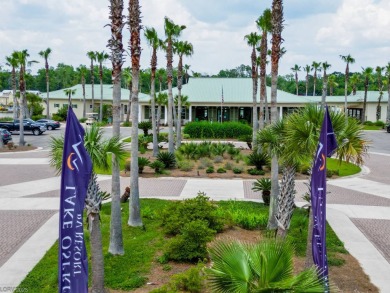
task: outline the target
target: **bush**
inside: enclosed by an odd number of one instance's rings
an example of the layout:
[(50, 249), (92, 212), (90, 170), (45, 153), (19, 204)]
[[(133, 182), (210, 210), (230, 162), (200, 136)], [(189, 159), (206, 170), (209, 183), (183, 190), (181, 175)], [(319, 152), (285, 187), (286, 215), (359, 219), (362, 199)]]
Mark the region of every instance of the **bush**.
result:
[(82, 118), (79, 119), (80, 124), (81, 123), (85, 123), (87, 119), (87, 118), (82, 117)]
[(186, 224), (196, 220), (206, 221), (209, 228), (218, 232), (222, 231), (223, 225), (222, 218), (217, 213), (218, 207), (210, 202), (208, 197), (203, 193), (199, 191), (197, 197), (174, 203), (168, 206), (161, 212), (162, 226), (166, 235), (176, 235), (181, 233), (181, 231)]
[(183, 134), (183, 139), (190, 139), (190, 135), (188, 134)]
[(131, 159), (130, 158), (126, 160), (125, 163), (124, 168), (125, 172), (130, 172), (131, 168), (130, 167), (131, 163)]
[(174, 154), (173, 153), (165, 152), (159, 152), (159, 153), (157, 156), (157, 160), (163, 163), (165, 168), (174, 168), (176, 165), (176, 159)]
[(163, 171), (165, 166), (163, 162), (157, 160), (155, 161), (148, 166), (152, 168), (153, 169), (154, 169), (156, 174), (161, 174)]
[(143, 172), (144, 167), (149, 166), (150, 164), (150, 160), (144, 157), (138, 157), (138, 164), (139, 174), (142, 174)]
[(210, 159), (206, 158), (202, 158), (201, 157), (200, 162), (199, 168), (201, 169), (210, 168), (208, 167), (213, 167), (213, 163)]
[(222, 143), (213, 143), (211, 146), (211, 151), (213, 155), (219, 156), (223, 157), (227, 149), (227, 145)]
[(152, 122), (150, 121), (143, 121), (138, 124), (138, 128), (143, 130), (144, 134), (144, 136), (148, 136), (148, 131), (152, 129)]
[[(62, 121), (66, 121), (67, 116), (68, 106), (64, 106), (60, 108), (57, 112), (57, 113), (52, 115), (53, 120)], [(58, 119), (54, 119), (55, 115), (57, 117), (55, 118), (60, 118)]]
[(215, 171), (213, 166), (209, 167), (206, 169), (206, 172), (207, 174), (214, 173), (214, 171)]
[(265, 175), (265, 172), (263, 170), (259, 170), (255, 168), (251, 168), (247, 170), (248, 174), (253, 175)]
[(376, 126), (383, 127), (384, 129), (385, 123), (382, 121), (379, 120), (375, 122), (374, 125)]
[(123, 127), (131, 127), (132, 125), (133, 124), (129, 121), (124, 121), (122, 124)]
[(203, 157), (211, 157), (211, 142), (207, 142), (205, 141), (201, 143), (200, 143), (197, 148), (198, 157), (202, 158)]
[(217, 171), (217, 173), (226, 173), (226, 169), (222, 168), (218, 168)]
[(160, 133), (158, 136), (158, 142), (168, 142), (168, 133)]
[(257, 170), (262, 170), (262, 167), (269, 164), (270, 160), (268, 155), (265, 153), (258, 153), (257, 151), (253, 151), (248, 157), (247, 156), (249, 165), (255, 166)]
[(233, 158), (240, 154), (240, 149), (236, 148), (233, 146), (229, 146), (227, 149), (227, 153), (229, 154), (231, 159), (235, 159)]
[(242, 168), (238, 167), (234, 167), (233, 169), (233, 173), (236, 174), (241, 174), (243, 170)]
[(53, 114), (52, 117), (53, 120), (58, 121), (65, 121), (62, 116), (56, 115), (58, 114)]
[(241, 135), (247, 135), (252, 133), (252, 129), (250, 126), (237, 122), (212, 123), (207, 121), (201, 121), (197, 122), (191, 122), (187, 123), (184, 127), (184, 134), (188, 134), (192, 138), (236, 138)]
[(194, 163), (190, 161), (185, 160), (183, 161), (178, 162), (178, 168), (182, 171), (187, 171), (185, 172), (192, 170), (194, 166)]
[(372, 126), (375, 124), (371, 121), (365, 121), (363, 124), (363, 125)]
[(214, 162), (216, 163), (220, 163), (224, 161), (223, 160), (224, 158), (222, 156), (218, 155), (214, 158)]
[(197, 153), (198, 146), (196, 143), (192, 142), (188, 143), (186, 143), (182, 144), (178, 150), (179, 153), (184, 155), (187, 159), (194, 159), (197, 157), (198, 151)]
[(46, 117), (43, 115), (34, 115), (30, 118), (35, 121), (41, 119)]
[(181, 234), (175, 237), (169, 241), (165, 248), (165, 255), (171, 260), (185, 262), (187, 261), (192, 262), (196, 262), (203, 259), (207, 257), (207, 243), (212, 240), (216, 232), (216, 231), (209, 228), (208, 222), (203, 220), (198, 219), (193, 221), (186, 223), (181, 230)]
[(232, 163), (228, 162), (226, 162), (224, 166), (225, 169), (228, 170), (232, 170), (233, 168), (233, 167)]

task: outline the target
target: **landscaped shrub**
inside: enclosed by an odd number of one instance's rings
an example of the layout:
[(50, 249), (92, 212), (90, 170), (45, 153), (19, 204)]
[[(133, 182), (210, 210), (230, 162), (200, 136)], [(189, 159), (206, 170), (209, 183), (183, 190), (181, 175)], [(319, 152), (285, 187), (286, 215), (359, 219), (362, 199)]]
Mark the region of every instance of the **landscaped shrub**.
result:
[(219, 163), (223, 162), (224, 158), (222, 156), (218, 155), (215, 157), (214, 156), (214, 161), (215, 163)]
[(256, 169), (261, 170), (262, 170), (262, 167), (269, 164), (270, 160), (268, 155), (264, 152), (265, 153), (258, 153), (257, 151), (253, 151), (247, 158), (248, 158), (248, 164), (256, 167)]
[(163, 172), (165, 166), (163, 162), (157, 160), (155, 161), (148, 166), (155, 170), (155, 173), (160, 174)]
[(150, 121), (143, 121), (138, 124), (138, 128), (143, 130), (144, 134), (144, 136), (148, 136), (148, 131), (152, 129), (152, 122)]
[(226, 162), (224, 166), (225, 169), (228, 170), (232, 170), (233, 168), (233, 167), (232, 163), (228, 162)]
[(122, 124), (123, 127), (131, 127), (132, 125), (133, 124), (129, 121), (124, 121)]
[(238, 122), (211, 123), (207, 121), (201, 121), (199, 122), (193, 122), (187, 123), (184, 127), (184, 134), (189, 134), (191, 138), (236, 138), (241, 135), (246, 135), (252, 133), (252, 128), (248, 125), (243, 124)]
[(198, 154), (197, 149), (198, 151), (198, 146), (196, 143), (192, 142), (188, 143), (183, 143), (178, 150), (178, 152), (182, 154), (188, 159), (194, 159), (196, 158)]
[(204, 169), (210, 167), (214, 166), (213, 165), (213, 162), (208, 158), (202, 158), (198, 161), (200, 161), (199, 169)]
[(265, 175), (265, 171), (256, 169), (257, 168), (251, 168), (247, 170), (248, 174), (253, 175)]
[(233, 173), (236, 174), (241, 174), (243, 170), (241, 167), (234, 167), (233, 169)]
[(365, 121), (363, 124), (363, 125), (372, 126), (375, 124), (371, 121)]
[(386, 124), (382, 121), (379, 120), (374, 123), (375, 126), (384, 127), (385, 125)]
[(222, 168), (218, 168), (217, 171), (217, 173), (226, 173), (226, 169)]
[(211, 142), (208, 142), (204, 141), (198, 145), (197, 151), (198, 155), (200, 158), (205, 157), (211, 157)]
[(223, 157), (227, 149), (227, 145), (222, 143), (213, 143), (211, 146), (211, 151), (213, 155), (219, 156)]
[(211, 174), (209, 173), (214, 173), (214, 171), (215, 171), (213, 166), (210, 167), (209, 166), (206, 170), (206, 173)]
[(131, 160), (130, 158), (126, 160), (125, 163), (124, 168), (125, 172), (129, 172), (131, 168), (130, 167), (131, 163), (130, 159)]
[(168, 133), (160, 133), (158, 136), (158, 142), (168, 142)]
[(192, 170), (194, 166), (194, 163), (190, 161), (186, 160), (184, 160), (179, 162), (178, 163), (178, 167), (181, 171), (185, 171), (187, 172)]
[(144, 157), (138, 157), (138, 164), (139, 174), (142, 174), (144, 169), (144, 167), (149, 166), (150, 162), (150, 160)]
[(176, 165), (176, 159), (174, 154), (169, 152), (159, 152), (159, 153), (157, 156), (157, 160), (163, 163), (165, 167), (166, 168), (174, 168)]
[(207, 257), (207, 243), (212, 240), (216, 233), (216, 231), (209, 228), (208, 222), (204, 220), (197, 219), (192, 221), (185, 224), (181, 230), (181, 234), (171, 239), (168, 243), (165, 248), (165, 254), (167, 258), (171, 260), (185, 262), (187, 261), (192, 262), (196, 262), (203, 259)]
[(79, 119), (80, 124), (81, 123), (85, 123), (87, 119), (87, 118), (82, 117), (82, 118)]
[(217, 213), (218, 207), (209, 201), (209, 198), (203, 193), (199, 191), (197, 197), (174, 203), (162, 210), (161, 215), (162, 225), (164, 232), (169, 235), (176, 235), (181, 233), (181, 231), (186, 224), (193, 221), (198, 220), (206, 221), (209, 228), (218, 232), (222, 231), (223, 225), (222, 218)]
[(229, 154), (231, 159), (233, 160), (236, 156), (240, 154), (240, 149), (236, 148), (233, 146), (229, 146), (227, 149), (227, 153)]

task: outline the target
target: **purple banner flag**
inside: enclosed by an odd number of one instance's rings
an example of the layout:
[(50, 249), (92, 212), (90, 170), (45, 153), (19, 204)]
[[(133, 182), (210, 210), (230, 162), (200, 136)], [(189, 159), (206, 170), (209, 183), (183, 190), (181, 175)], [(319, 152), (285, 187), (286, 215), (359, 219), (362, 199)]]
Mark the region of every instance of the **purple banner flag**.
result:
[(59, 223), (59, 293), (88, 293), (88, 263), (84, 240), (83, 225), (83, 212), (85, 204), (85, 199), (89, 181), (91, 176), (92, 168), (91, 160), (84, 146), (84, 131), (70, 105), (68, 111), (66, 125), (62, 165)]
[(328, 269), (326, 249), (326, 169), (326, 157), (330, 157), (337, 147), (337, 144), (327, 106), (326, 108), (319, 140), (313, 166), (311, 178), (311, 199), (313, 219), (312, 250), (314, 264), (320, 269), (320, 276), (324, 278), (326, 287), (328, 287)]

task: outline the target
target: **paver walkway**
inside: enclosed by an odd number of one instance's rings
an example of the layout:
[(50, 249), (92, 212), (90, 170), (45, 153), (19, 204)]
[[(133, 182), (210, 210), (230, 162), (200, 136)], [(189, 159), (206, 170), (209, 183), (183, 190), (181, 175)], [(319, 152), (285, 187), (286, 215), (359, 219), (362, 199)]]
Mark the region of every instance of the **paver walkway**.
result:
[[(47, 151), (36, 151), (27, 153), (0, 154), (0, 164), (1, 176), (5, 179), (0, 182), (0, 287), (16, 287), (41, 258), (58, 237), (58, 213), (60, 180), (48, 166)], [(375, 285), (383, 292), (390, 292), (390, 213), (390, 177), (386, 176), (390, 160), (390, 155), (372, 154), (366, 163), (370, 171), (355, 177), (332, 180), (328, 181), (327, 219), (348, 250), (360, 263)], [(232, 180), (179, 178), (140, 178), (140, 197), (157, 197), (167, 199), (182, 199), (196, 196), (201, 190), (214, 200), (232, 199), (261, 201), (260, 194), (251, 190), (252, 180), (230, 179)], [(302, 195), (307, 191), (304, 181), (296, 181), (296, 205), (303, 205)], [(98, 180), (102, 190), (110, 192), (111, 184), (111, 176), (99, 176)], [(7, 177), (7, 168), (17, 168), (18, 176)], [(121, 178), (121, 191), (130, 184), (129, 178)]]

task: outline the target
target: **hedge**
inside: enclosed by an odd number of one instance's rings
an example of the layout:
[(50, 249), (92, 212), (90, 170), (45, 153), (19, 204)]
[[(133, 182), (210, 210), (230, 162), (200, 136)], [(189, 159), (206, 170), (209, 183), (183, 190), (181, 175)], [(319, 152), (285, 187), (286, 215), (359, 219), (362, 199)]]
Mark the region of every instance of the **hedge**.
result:
[(236, 138), (243, 135), (252, 135), (252, 128), (248, 125), (238, 122), (233, 122), (213, 123), (206, 121), (200, 121), (198, 122), (191, 122), (186, 124), (184, 128), (184, 134), (188, 134), (192, 138)]

